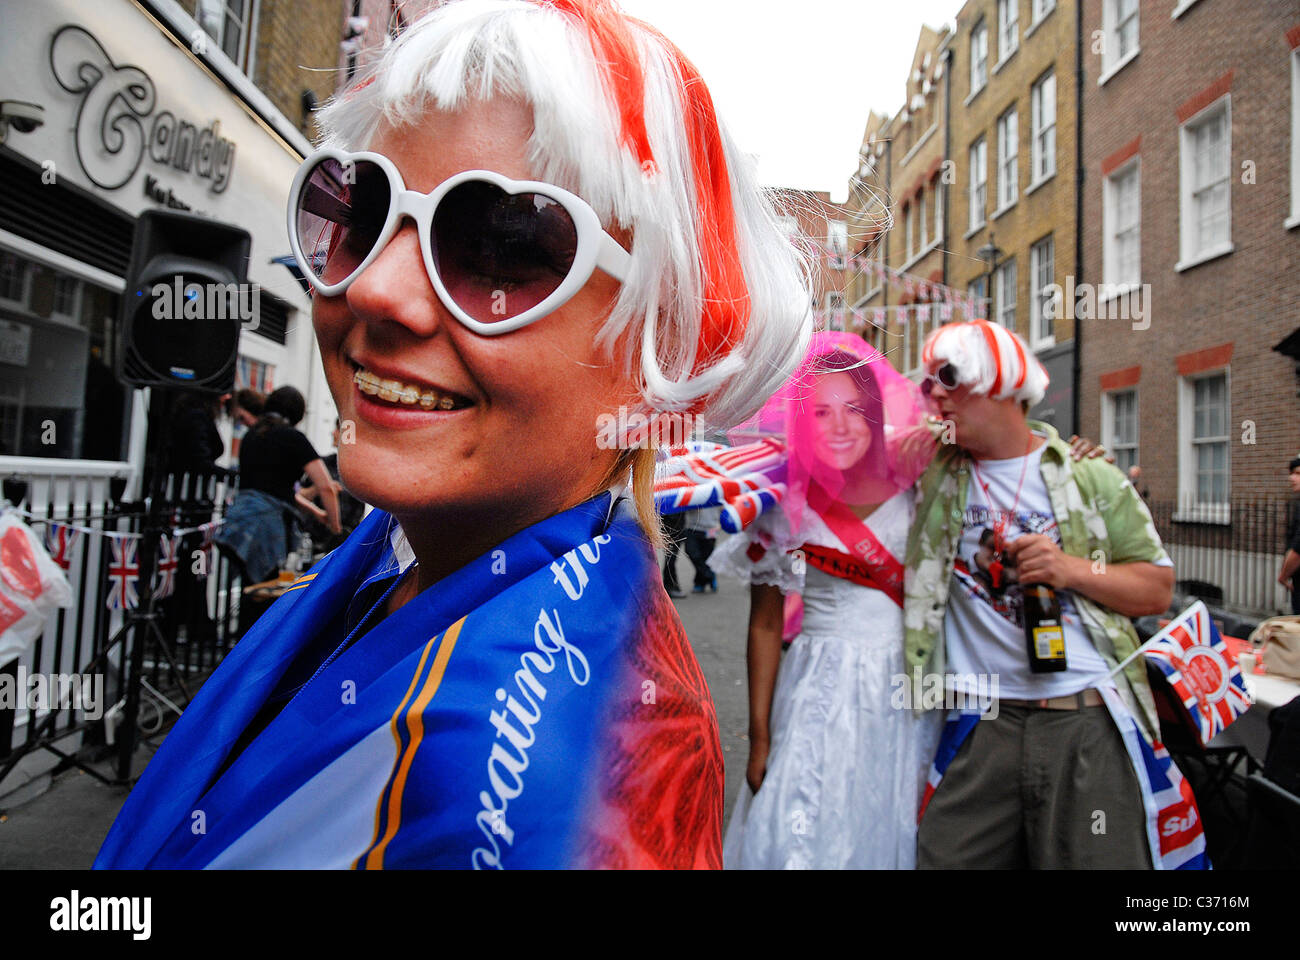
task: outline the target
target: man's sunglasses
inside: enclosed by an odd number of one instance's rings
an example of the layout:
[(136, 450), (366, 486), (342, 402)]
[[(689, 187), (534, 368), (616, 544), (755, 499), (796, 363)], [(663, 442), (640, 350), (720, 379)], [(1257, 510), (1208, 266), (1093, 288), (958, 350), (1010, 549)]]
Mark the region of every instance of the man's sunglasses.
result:
[(927, 375), (920, 384), (920, 388), (923, 395), (930, 396), (936, 383), (943, 387), (947, 391), (952, 391), (958, 388), (959, 384), (957, 368), (951, 363), (946, 363), (934, 373)]
[(329, 296), (339, 295), (377, 258), (407, 215), (415, 222), (427, 274), (441, 302), (460, 322), (480, 335), (496, 335), (516, 330), (558, 309), (582, 288), (597, 267), (620, 282), (628, 275), (632, 256), (604, 230), (594, 210), (578, 196), (549, 183), (513, 180), (491, 171), (473, 170), (455, 174), (426, 195), (407, 189), (394, 163), (380, 153), (321, 150), (304, 160), (290, 189), (288, 225), (291, 248), (302, 271), (317, 292)]

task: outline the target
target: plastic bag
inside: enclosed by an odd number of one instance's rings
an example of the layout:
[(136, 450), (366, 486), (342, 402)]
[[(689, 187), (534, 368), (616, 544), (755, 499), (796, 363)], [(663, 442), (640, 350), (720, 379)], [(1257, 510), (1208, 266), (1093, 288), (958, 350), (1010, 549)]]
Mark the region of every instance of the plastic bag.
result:
[(72, 606), (72, 590), (62, 570), (51, 559), (36, 534), (13, 512), (0, 513), (0, 665), (4, 665), (23, 653), (42, 631), (46, 620), (55, 608)]

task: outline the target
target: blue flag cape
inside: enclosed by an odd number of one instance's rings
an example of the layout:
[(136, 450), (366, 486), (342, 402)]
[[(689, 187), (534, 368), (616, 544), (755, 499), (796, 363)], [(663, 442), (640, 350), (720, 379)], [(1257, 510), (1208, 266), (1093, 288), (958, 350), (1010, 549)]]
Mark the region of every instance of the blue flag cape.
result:
[[(375, 509), (342, 545), (288, 590), (238, 643), (177, 722), (120, 812), (95, 862), (95, 868), (204, 867), (720, 867), (723, 774), (716, 718), (707, 686), (659, 578), (654, 555), (625, 502), (605, 494), (526, 529), (423, 592), (346, 646), (349, 604), (362, 591), (398, 574), (390, 516)], [(274, 695), (289, 702), (223, 771), (223, 765), (249, 724)]]

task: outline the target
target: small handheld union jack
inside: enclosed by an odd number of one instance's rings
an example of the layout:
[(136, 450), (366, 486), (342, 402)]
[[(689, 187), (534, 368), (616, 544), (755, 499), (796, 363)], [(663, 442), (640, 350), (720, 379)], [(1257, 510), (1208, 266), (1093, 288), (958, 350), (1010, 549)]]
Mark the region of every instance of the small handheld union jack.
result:
[(73, 550), (81, 535), (81, 531), (62, 524), (50, 523), (46, 532), (46, 547), (53, 561), (66, 571), (70, 569)]
[(200, 570), (196, 575), (199, 579), (206, 578), (208, 571), (211, 567), (212, 559), (212, 552), (214, 545), (214, 535), (219, 524), (215, 522), (200, 524), (199, 529), (202, 535), (202, 541), (198, 548), (202, 555), (203, 560)]
[(169, 596), (174, 593), (177, 569), (179, 560), (178, 555), (180, 539), (170, 535), (160, 536), (158, 564), (154, 595), (156, 599)]
[(109, 587), (106, 605), (109, 609), (134, 609), (138, 604), (139, 565), (138, 560), (138, 538), (133, 535), (121, 535), (109, 534), (108, 538), (112, 554), (109, 567)]
[(1207, 745), (1211, 740), (1251, 706), (1252, 702), (1236, 660), (1219, 634), (1203, 602), (1197, 601), (1145, 644), (1144, 654), (1164, 675), (1196, 725), (1202, 745)]

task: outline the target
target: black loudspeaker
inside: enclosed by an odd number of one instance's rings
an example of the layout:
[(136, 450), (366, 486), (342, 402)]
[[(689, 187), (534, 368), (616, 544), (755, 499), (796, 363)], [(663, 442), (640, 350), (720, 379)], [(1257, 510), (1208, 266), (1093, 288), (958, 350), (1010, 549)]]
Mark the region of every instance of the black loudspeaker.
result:
[(243, 229), (207, 218), (167, 211), (145, 211), (137, 220), (121, 309), (116, 375), (125, 384), (137, 387), (159, 387), (221, 393), (233, 389), (241, 324), (258, 316), (258, 291), (246, 283), (252, 237)]

